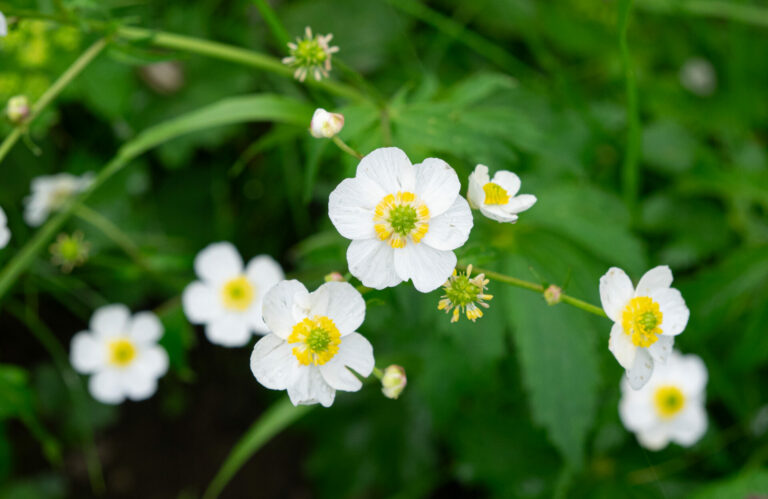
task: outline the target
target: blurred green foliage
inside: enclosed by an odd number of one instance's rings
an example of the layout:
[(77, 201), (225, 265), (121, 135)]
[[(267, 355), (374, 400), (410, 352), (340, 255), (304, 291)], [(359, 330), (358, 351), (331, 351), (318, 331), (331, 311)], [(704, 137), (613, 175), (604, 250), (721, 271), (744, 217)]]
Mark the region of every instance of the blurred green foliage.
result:
[[(660, 9), (661, 2), (637, 0), (627, 36), (637, 82), (642, 132), (639, 205), (630, 209), (620, 193), (627, 124), (625, 90), (618, 44), (616, 1), (450, 0), (289, 0), (271, 3), (289, 33), (299, 35), (306, 25), (333, 36), (341, 51), (333, 77), (358, 86), (357, 72), (383, 96), (356, 103), (267, 72), (190, 53), (156, 49), (149, 40), (115, 40), (30, 128), (39, 156), (20, 142), (0, 166), (0, 199), (13, 233), (10, 247), (0, 251), (0, 266), (6, 264), (34, 233), (21, 220), (31, 178), (56, 172), (100, 171), (121, 149), (133, 159), (95, 193), (88, 203), (127, 234), (139, 253), (133, 256), (82, 218), (71, 218), (66, 229), (83, 231), (92, 247), (87, 265), (63, 275), (41, 254), (0, 305), (0, 497), (88, 496), (90, 488), (79, 457), (87, 441), (82, 425), (95, 432), (111, 497), (194, 497), (207, 485), (228, 449), (277, 396), (257, 386), (247, 366), (248, 352), (214, 348), (185, 320), (176, 297), (193, 276), (192, 260), (199, 249), (216, 240), (233, 240), (245, 257), (267, 252), (313, 289), (330, 270), (344, 271), (346, 243), (327, 220), (327, 196), (341, 179), (353, 174), (357, 161), (305, 132), (313, 109), (320, 106), (346, 115), (341, 139), (363, 153), (391, 142), (415, 160), (437, 155), (450, 163), (464, 180), (477, 163), (517, 172), (539, 202), (512, 227), (476, 216), (470, 243), (459, 251), (460, 260), (538, 282), (566, 285), (566, 292), (598, 305), (597, 280), (611, 264), (623, 267), (636, 280), (650, 266), (670, 264), (692, 314), (686, 331), (676, 342), (679, 349), (702, 356), (708, 367), (709, 433), (691, 450), (673, 446), (657, 453), (644, 451), (621, 425), (617, 410), (621, 370), (606, 348), (610, 322), (562, 305), (548, 307), (539, 295), (491, 282), (492, 307), (479, 322), (451, 324), (437, 309), (438, 292), (422, 296), (408, 285), (368, 295), (368, 316), (361, 331), (373, 342), (379, 367), (395, 362), (407, 368), (409, 384), (399, 401), (385, 400), (373, 382), (356, 394), (340, 394), (332, 408), (313, 411), (262, 452), (279, 462), (287, 454), (291, 469), (270, 469), (270, 459), (246, 467), (231, 485), (241, 492), (265, 479), (277, 497), (305, 489), (319, 497), (737, 497), (767, 491), (768, 367), (768, 108), (763, 103), (768, 74), (768, 28), (733, 19), (696, 15), (697, 0), (685, 2), (691, 9)], [(125, 23), (219, 41), (282, 57), (285, 52), (250, 1), (131, 2), (80, 0), (0, 2), (0, 12), (19, 7), (58, 16), (67, 8), (73, 25), (22, 18), (0, 42), (0, 102), (22, 91), (33, 100), (101, 33)], [(152, 401), (115, 409), (74, 403), (63, 395), (67, 375), (27, 331), (34, 326), (6, 310), (5, 304), (38, 316), (65, 347), (98, 305), (117, 302), (160, 312), (172, 369)], [(157, 460), (158, 471), (147, 471), (137, 453), (114, 455), (129, 438), (148, 455), (169, 456), (178, 440), (151, 437), (161, 428), (200, 428), (206, 420), (223, 449), (199, 447), (179, 462)], [(702, 97), (681, 85), (681, 67), (694, 56), (710, 61), (717, 79), (714, 93)], [(224, 432), (212, 420), (235, 426)], [(84, 20), (106, 21), (100, 29)]]

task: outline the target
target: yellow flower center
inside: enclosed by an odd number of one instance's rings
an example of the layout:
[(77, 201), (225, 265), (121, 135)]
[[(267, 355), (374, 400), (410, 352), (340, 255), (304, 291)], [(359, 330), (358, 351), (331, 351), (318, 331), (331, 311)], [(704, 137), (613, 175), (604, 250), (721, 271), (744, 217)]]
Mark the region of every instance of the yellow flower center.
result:
[(484, 204), (489, 205), (504, 205), (509, 201), (510, 197), (506, 190), (498, 184), (492, 182), (488, 182), (483, 187), (485, 194)]
[(136, 349), (133, 343), (128, 338), (118, 338), (120, 339), (115, 339), (109, 342), (108, 346), (109, 352), (109, 363), (118, 367), (125, 367), (131, 363), (136, 357)]
[(224, 306), (230, 310), (243, 311), (249, 308), (254, 299), (255, 291), (254, 287), (245, 276), (240, 276), (226, 282), (222, 288), (221, 295)]
[(654, 395), (654, 401), (658, 414), (663, 418), (669, 418), (680, 412), (683, 408), (685, 404), (685, 397), (681, 390), (675, 386), (670, 385), (668, 386), (662, 386), (657, 389)]
[(306, 318), (294, 326), (287, 340), (289, 344), (299, 344), (291, 350), (299, 362), (303, 365), (322, 365), (332, 359), (338, 351), (341, 340), (341, 336), (333, 321), (325, 316), (315, 316), (311, 318)]
[(634, 345), (641, 347), (647, 347), (658, 341), (658, 335), (662, 334), (661, 324), (663, 315), (659, 308), (659, 304), (655, 302), (649, 297), (636, 297), (631, 299), (622, 312), (622, 325), (625, 333), (630, 336)]
[(381, 241), (388, 241), (392, 248), (404, 248), (408, 238), (414, 243), (419, 243), (429, 230), (429, 209), (423, 202), (418, 201), (415, 194), (407, 191), (387, 195), (379, 202), (374, 211), (374, 230)]

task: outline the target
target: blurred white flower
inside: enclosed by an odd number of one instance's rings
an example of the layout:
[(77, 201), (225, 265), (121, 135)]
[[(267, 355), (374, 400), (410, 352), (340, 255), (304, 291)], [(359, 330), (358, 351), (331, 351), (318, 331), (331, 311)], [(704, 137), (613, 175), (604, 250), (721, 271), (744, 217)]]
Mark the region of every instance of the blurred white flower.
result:
[(469, 177), (468, 199), (471, 207), (480, 210), (483, 215), (499, 222), (516, 222), (518, 218), (517, 214), (530, 208), (536, 203), (537, 199), (534, 195), (526, 194), (516, 195), (521, 187), (521, 181), (515, 173), (503, 170), (496, 172), (492, 180), (490, 180), (487, 166), (478, 164)]
[(0, 14), (0, 37), (4, 37), (7, 36), (7, 22), (5, 17), (1, 11)]
[(29, 116), (30, 112), (29, 102), (26, 96), (22, 95), (20, 95), (9, 98), (6, 109), (6, 114), (10, 122), (14, 124), (20, 124)]
[(365, 286), (382, 289), (411, 279), (420, 292), (429, 292), (441, 286), (451, 276), (457, 261), (453, 250), (461, 246), (466, 242), (473, 224), (471, 211), (466, 200), (459, 195), (460, 183), (456, 172), (441, 159), (429, 158), (414, 166), (402, 150), (393, 147), (378, 149), (365, 156), (358, 165), (356, 177), (343, 180), (329, 196), (329, 217), (341, 235), (352, 240), (346, 252), (350, 273), (362, 281)]
[(334, 282), (325, 283), (311, 294), (298, 280), (282, 281), (272, 288), (264, 298), (264, 319), (271, 332), (257, 342), (251, 356), (251, 369), (258, 382), (270, 389), (287, 391), (293, 405), (319, 403), (326, 407), (333, 403), (336, 390), (358, 391), (363, 384), (349, 369), (367, 377), (374, 368), (373, 347), (356, 329), (363, 323), (365, 315), (365, 303), (360, 293), (350, 283)]
[(670, 354), (667, 364), (658, 366), (654, 371), (650, 381), (640, 390), (633, 390), (626, 378), (621, 381), (622, 397), (619, 404), (619, 413), (624, 426), (635, 433), (641, 445), (651, 450), (661, 450), (671, 441), (686, 447), (693, 445), (705, 434), (707, 426), (707, 417), (705, 409), (705, 391), (708, 375), (706, 367), (697, 355), (682, 355), (676, 351)]
[(96, 400), (108, 404), (119, 404), (127, 398), (134, 400), (143, 400), (152, 396), (157, 388), (157, 379), (163, 376), (168, 368), (168, 356), (165, 350), (157, 343), (163, 333), (163, 327), (156, 315), (150, 312), (140, 312), (131, 317), (130, 311), (125, 305), (107, 305), (96, 310), (90, 321), (90, 330), (77, 333), (71, 340), (70, 360), (75, 370), (83, 374), (90, 374), (89, 391)]
[(4, 248), (8, 243), (10, 239), (11, 235), (10, 230), (7, 225), (7, 218), (4, 210), (0, 206), (0, 249)]
[(602, 305), (606, 314), (614, 323), (610, 333), (609, 348), (621, 366), (625, 368), (629, 384), (635, 389), (639, 389), (649, 381), (653, 372), (655, 363), (665, 363), (673, 348), (675, 336), (683, 332), (689, 317), (689, 311), (679, 291), (670, 287), (673, 280), (672, 274), (668, 266), (658, 266), (645, 273), (634, 290), (630, 279), (623, 270), (613, 267), (601, 278), (599, 288)]
[(331, 113), (321, 108), (315, 109), (310, 126), (310, 132), (313, 137), (318, 138), (331, 138), (340, 132), (344, 124), (344, 115), (336, 113)]
[(715, 70), (712, 64), (706, 59), (699, 57), (693, 57), (685, 61), (680, 70), (679, 77), (681, 85), (690, 92), (701, 97), (706, 97), (712, 95), (716, 89), (717, 85), (717, 78)]
[(183, 309), (188, 319), (195, 324), (205, 324), (205, 334), (210, 342), (227, 347), (236, 347), (246, 345), (253, 333), (265, 334), (269, 331), (262, 318), (262, 304), (265, 294), (276, 284), (285, 278), (280, 265), (271, 256), (263, 255), (255, 257), (244, 267), (243, 260), (234, 246), (227, 242), (213, 243), (199, 252), (195, 259), (194, 265), (199, 281), (195, 281), (186, 287), (182, 296)]
[(331, 60), (332, 54), (339, 51), (338, 46), (330, 46), (329, 42), (333, 39), (333, 34), (321, 35), (320, 34), (313, 36), (311, 27), (305, 27), (305, 39), (297, 38), (297, 43), (288, 43), (290, 56), (286, 57), (282, 59), (283, 64), (296, 68), (294, 75), (295, 78), (303, 82), (306, 78), (307, 74), (311, 74), (316, 80), (320, 80), (324, 77), (328, 77), (329, 72), (332, 68)]
[(143, 66), (139, 70), (139, 75), (146, 84), (156, 92), (163, 95), (170, 95), (179, 91), (185, 85), (185, 76), (183, 68), (180, 62), (176, 61), (161, 61)]
[(405, 369), (398, 365), (389, 365), (384, 371), (381, 380), (382, 388), (382, 392), (387, 398), (396, 399), (401, 395), (407, 384), (407, 379)]
[(34, 178), (31, 183), (31, 195), (24, 199), (25, 207), (24, 218), (27, 224), (34, 227), (42, 225), (51, 213), (57, 211), (68, 201), (79, 193), (87, 189), (93, 181), (93, 174), (89, 172), (79, 177), (68, 173), (64, 173), (48, 176), (42, 176)]

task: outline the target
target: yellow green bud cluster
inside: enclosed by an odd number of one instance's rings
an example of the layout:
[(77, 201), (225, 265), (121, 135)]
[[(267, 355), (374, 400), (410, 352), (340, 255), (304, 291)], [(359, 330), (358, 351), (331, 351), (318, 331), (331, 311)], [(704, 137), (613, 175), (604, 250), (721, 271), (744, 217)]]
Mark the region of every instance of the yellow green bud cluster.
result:
[(70, 235), (63, 233), (59, 234), (56, 241), (50, 246), (50, 250), (53, 264), (60, 267), (63, 272), (67, 273), (71, 272), (74, 268), (83, 264), (88, 259), (90, 248), (90, 243), (84, 241), (84, 236), (82, 232), (78, 231)]
[(554, 305), (559, 303), (561, 299), (562, 293), (562, 289), (558, 286), (553, 284), (548, 286), (545, 290), (543, 294), (544, 298), (548, 305)]
[(438, 304), (438, 310), (444, 310), (448, 313), (453, 310), (451, 322), (458, 322), (461, 312), (465, 313), (468, 319), (474, 322), (483, 316), (483, 312), (480, 307), (485, 308), (489, 307), (488, 301), (494, 297), (485, 293), (486, 287), (489, 282), (482, 273), (471, 279), (472, 265), (468, 265), (465, 273), (459, 273), (454, 269), (453, 275), (447, 280), (443, 287), (444, 294)]
[(324, 77), (328, 78), (329, 72), (332, 68), (331, 62), (332, 54), (339, 51), (338, 46), (330, 46), (329, 43), (333, 36), (332, 34), (322, 35), (318, 34), (314, 36), (310, 27), (306, 27), (305, 32), (305, 38), (297, 38), (297, 43), (288, 43), (289, 53), (288, 57), (283, 58), (282, 62), (290, 67), (295, 68), (294, 77), (298, 80), (303, 82), (308, 74), (312, 75), (316, 80), (320, 80)]
[(407, 379), (405, 369), (398, 365), (389, 365), (383, 372), (383, 376), (381, 377), (382, 389), (382, 393), (388, 398), (393, 399), (397, 399), (404, 389), (407, 383)]

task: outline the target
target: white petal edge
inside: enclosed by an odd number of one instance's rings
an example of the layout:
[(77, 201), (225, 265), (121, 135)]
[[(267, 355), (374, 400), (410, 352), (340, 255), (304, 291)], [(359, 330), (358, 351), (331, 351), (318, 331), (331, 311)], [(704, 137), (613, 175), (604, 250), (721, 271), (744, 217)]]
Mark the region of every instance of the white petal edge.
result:
[(329, 217), (337, 230), (342, 236), (348, 239), (365, 239), (375, 237), (374, 224), (374, 210), (376, 206), (387, 193), (375, 182), (366, 177), (357, 177), (343, 180), (331, 193), (329, 199)]
[(415, 193), (420, 200), (426, 203), (432, 217), (437, 217), (450, 208), (460, 193), (461, 183), (454, 169), (446, 162), (437, 158), (427, 158), (422, 163), (414, 165), (416, 178)]
[(473, 226), (473, 219), (471, 210), (466, 200), (459, 195), (449, 209), (437, 217), (430, 219), (428, 232), (420, 242), (440, 250), (453, 250), (462, 246), (467, 240)]
[(266, 325), (272, 333), (283, 339), (287, 339), (296, 323), (294, 312), (297, 301), (306, 301), (309, 297), (309, 293), (304, 285), (296, 280), (282, 281), (271, 288), (265, 295), (262, 308), (263, 319)]
[(608, 317), (615, 322), (619, 321), (621, 317), (621, 313), (623, 309), (634, 294), (634, 289), (630, 279), (622, 269), (616, 267), (612, 267), (600, 278), (599, 287), (600, 295), (602, 306)]
[(471, 207), (477, 209), (484, 205), (485, 195), (483, 188), (484, 185), (489, 182), (488, 167), (484, 165), (477, 164), (473, 172), (469, 175), (467, 197)]
[(299, 370), (298, 375), (294, 381), (287, 389), (290, 400), (295, 405), (309, 405), (319, 403), (325, 407), (330, 407), (334, 401), (335, 395), (335, 390), (329, 385), (326, 382), (320, 373), (319, 369), (313, 366), (308, 366)]
[(361, 281), (365, 286), (376, 289), (382, 289), (399, 284), (402, 280), (395, 270), (395, 251), (388, 243), (375, 239), (357, 240), (351, 242), (347, 250), (347, 260), (350, 273)]
[(225, 314), (208, 323), (205, 328), (205, 333), (208, 340), (212, 343), (227, 347), (240, 347), (246, 345), (252, 336), (251, 330), (246, 318), (240, 314)]
[(669, 267), (665, 265), (661, 265), (647, 271), (642, 277), (638, 283), (636, 290), (635, 296), (649, 296), (652, 292), (669, 288), (671, 286), (673, 279), (672, 273)]
[(492, 182), (497, 184), (506, 190), (507, 194), (512, 198), (519, 192), (521, 185), (521, 181), (518, 175), (510, 171), (500, 170), (495, 173)]
[(393, 194), (399, 191), (413, 191), (415, 184), (415, 174), (412, 163), (407, 156), (401, 149), (395, 147), (377, 148), (362, 159), (357, 168), (356, 177), (363, 177), (374, 182), (387, 194)]
[(396, 250), (394, 256), (396, 273), (403, 280), (412, 280), (415, 288), (422, 293), (431, 292), (445, 283), (452, 273), (457, 263), (456, 255), (451, 251), (438, 250), (423, 244), (412, 244), (408, 242), (404, 248)]
[(360, 292), (347, 282), (329, 282), (320, 286), (317, 290), (310, 294), (311, 310), (309, 315), (317, 315), (326, 316), (333, 320), (342, 337), (356, 331), (363, 323), (366, 309), (364, 300)]
[(292, 352), (293, 347), (275, 334), (269, 334), (260, 339), (255, 345), (250, 358), (250, 368), (257, 381), (268, 389), (279, 390), (287, 389), (295, 380), (301, 367), (298, 361)]
[(353, 333), (343, 338), (338, 352), (330, 361), (320, 367), (321, 373), (328, 384), (335, 389), (349, 392), (358, 391), (362, 386), (362, 382), (348, 369), (352, 369), (365, 377), (370, 375), (374, 367), (373, 347), (367, 339), (358, 333)]
[(222, 315), (223, 310), (218, 290), (212, 286), (199, 281), (195, 281), (188, 285), (185, 289), (182, 295), (182, 304), (184, 312), (188, 320), (194, 324), (203, 324), (209, 322)]
[(92, 375), (89, 381), (89, 391), (95, 400), (107, 404), (119, 404), (125, 400), (125, 395), (122, 382), (120, 375), (117, 371), (110, 369), (106, 369)]
[(104, 342), (87, 331), (83, 331), (74, 335), (71, 341), (70, 352), (70, 361), (74, 369), (78, 372), (84, 374), (92, 373), (102, 368), (106, 362), (106, 350)]
[(662, 321), (660, 325), (664, 335), (669, 335), (674, 336), (683, 332), (689, 319), (690, 312), (679, 290), (672, 288), (668, 288), (654, 291), (650, 296), (652, 300), (659, 304), (659, 308), (662, 314)]
[(151, 312), (140, 312), (134, 315), (130, 322), (129, 331), (129, 336), (135, 341), (140, 344), (152, 344), (157, 342), (163, 334), (164, 330), (161, 322), (157, 316)]
[(630, 369), (626, 371), (626, 376), (629, 384), (634, 390), (638, 390), (645, 386), (651, 378), (654, 368), (654, 362), (650, 355), (645, 348), (638, 348), (633, 365)]
[(243, 260), (236, 248), (230, 242), (219, 242), (211, 244), (199, 252), (195, 258), (194, 265), (195, 271), (199, 278), (205, 282), (217, 286), (222, 284), (228, 280), (235, 278), (243, 273)]
[(674, 348), (674, 336), (669, 336), (661, 335), (657, 337), (657, 341), (648, 347), (647, 348), (648, 352), (655, 362), (659, 363), (666, 364)]
[(98, 336), (106, 338), (126, 334), (130, 325), (130, 312), (127, 306), (120, 304), (114, 304), (101, 307), (95, 311), (90, 320), (90, 330)]
[(634, 364), (638, 349), (632, 342), (630, 338), (624, 331), (620, 323), (614, 323), (611, 329), (609, 340), (609, 349), (621, 366), (625, 369), (630, 369)]

